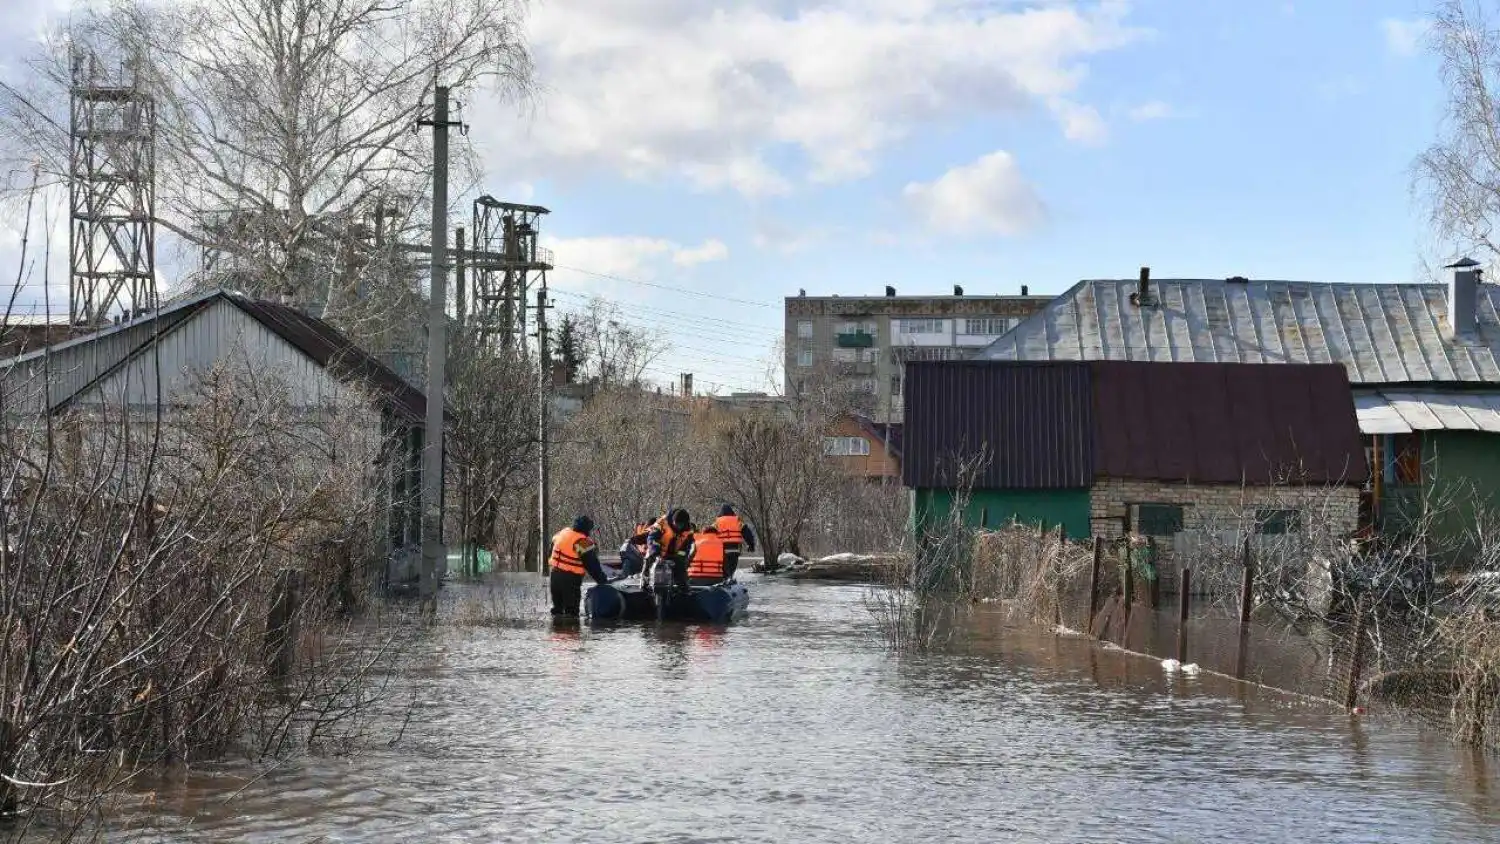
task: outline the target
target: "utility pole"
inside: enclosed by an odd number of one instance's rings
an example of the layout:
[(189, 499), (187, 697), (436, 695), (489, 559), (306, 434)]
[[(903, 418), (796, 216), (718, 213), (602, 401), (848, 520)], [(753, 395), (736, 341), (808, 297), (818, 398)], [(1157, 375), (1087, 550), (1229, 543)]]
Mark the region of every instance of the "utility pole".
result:
[(434, 159), (431, 236), (431, 288), (428, 313), (426, 408), (421, 489), (422, 537), (422, 560), (420, 572), (420, 596), (424, 602), (436, 602), (438, 565), (446, 566), (446, 549), (442, 537), (443, 511), (442, 507), (445, 421), (444, 404), (446, 380), (446, 306), (448, 170), (448, 130), (458, 123), (449, 119), (449, 87), (435, 84), (433, 117), (418, 124), (432, 127)]
[[(465, 256), (465, 230), (462, 225), (455, 228), (455, 249), (453, 255), (455, 267), (456, 325), (459, 337), (458, 354), (463, 355), (472, 353), (465, 328), (466, 303)], [(470, 527), (469, 471), (466, 461), (460, 468), (459, 514), (460, 572), (466, 577), (477, 575), (477, 564), (471, 567)]]
[(545, 314), (548, 309), (546, 279), (544, 274), (536, 294), (538, 355), (539, 365), (538, 437), (539, 447), (538, 482), (538, 512), (540, 541), (538, 545), (538, 571), (545, 577), (547, 560), (550, 555), (549, 531), (550, 509), (549, 449), (550, 355), (547, 323)]

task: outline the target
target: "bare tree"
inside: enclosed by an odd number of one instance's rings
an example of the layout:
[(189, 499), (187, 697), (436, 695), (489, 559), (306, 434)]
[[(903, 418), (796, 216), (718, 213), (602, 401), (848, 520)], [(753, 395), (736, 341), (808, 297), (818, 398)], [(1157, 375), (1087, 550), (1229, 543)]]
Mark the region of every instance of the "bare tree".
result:
[(581, 310), (569, 315), (572, 341), (577, 347), (578, 380), (582, 383), (602, 388), (641, 388), (646, 384), (648, 371), (670, 348), (670, 337), (659, 336), (627, 322), (616, 305), (596, 295)]
[(487, 547), (496, 552), (506, 545), (506, 510), (531, 510), (537, 440), (538, 377), (534, 362), (505, 349), (498, 352), (485, 348), (471, 332), (456, 337), (449, 362), (451, 427), (447, 442), (450, 481), (457, 484), (457, 515), (464, 545)]
[(1416, 160), (1417, 181), (1427, 195), (1431, 220), (1439, 237), (1463, 249), (1482, 249), (1493, 258), (1500, 257), (1500, 249), (1493, 232), (1500, 215), (1500, 103), (1495, 99), (1500, 78), (1500, 33), (1495, 30), (1487, 3), (1473, 0), (1443, 0), (1431, 21), (1430, 39), (1440, 61), (1441, 76), (1449, 94), (1440, 139)]
[[(169, 4), (125, 0), (101, 12), (79, 11), (65, 38), (54, 37), (29, 59), (27, 80), (0, 84), (0, 130), (13, 160), (39, 160), (58, 179), (68, 179), (68, 95), (75, 56), (92, 49), (109, 66), (128, 65), (157, 104), (158, 224), (185, 245), (202, 249), (216, 263), (201, 283), (233, 285), (268, 298), (289, 292), (363, 341), (362, 319), (386, 323), (411, 310), (415, 281), (412, 265), (390, 250), (393, 241), (420, 229), (431, 170), (428, 142), (413, 129), (430, 108), (434, 80), (461, 90), (525, 94), (531, 85), (530, 59), (519, 30), (525, 0), (178, 0)], [(458, 147), (458, 164), (475, 165)]]
[(805, 406), (791, 413), (753, 412), (729, 418), (719, 429), (713, 447), (714, 482), (723, 495), (740, 505), (755, 527), (766, 559), (775, 559), (783, 550), (802, 555), (801, 543), (834, 479), (834, 471), (823, 450), (828, 418)]

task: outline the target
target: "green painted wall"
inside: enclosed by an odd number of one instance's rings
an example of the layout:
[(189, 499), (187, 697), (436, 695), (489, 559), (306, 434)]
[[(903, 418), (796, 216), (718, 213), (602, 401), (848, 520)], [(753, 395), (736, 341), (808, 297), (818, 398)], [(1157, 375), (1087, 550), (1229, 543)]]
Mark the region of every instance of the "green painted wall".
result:
[[(1088, 489), (1042, 489), (1038, 490), (984, 489), (973, 491), (964, 515), (965, 524), (980, 527), (981, 517), (987, 517), (987, 527), (998, 528), (1015, 521), (1034, 525), (1040, 520), (1049, 530), (1062, 523), (1071, 537), (1090, 536), (1090, 494)], [(912, 511), (913, 528), (948, 516), (953, 506), (953, 491), (946, 489), (920, 489), (914, 491)]]
[(1441, 512), (1434, 518), (1432, 531), (1438, 556), (1446, 562), (1461, 562), (1475, 550), (1469, 536), (1478, 514), (1486, 511), (1500, 517), (1500, 435), (1481, 432), (1444, 430), (1427, 432), (1423, 436), (1422, 450), (1424, 483), (1422, 488), (1388, 488), (1382, 508), (1389, 527), (1399, 529), (1410, 520), (1409, 514), (1418, 511), (1424, 498)]

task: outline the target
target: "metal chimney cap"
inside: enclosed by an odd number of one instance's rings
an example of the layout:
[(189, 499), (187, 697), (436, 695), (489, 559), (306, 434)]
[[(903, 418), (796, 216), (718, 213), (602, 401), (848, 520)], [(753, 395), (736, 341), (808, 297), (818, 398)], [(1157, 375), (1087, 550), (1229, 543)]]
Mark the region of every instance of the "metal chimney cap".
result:
[(1459, 259), (1453, 263), (1445, 266), (1444, 269), (1467, 269), (1481, 266), (1480, 263), (1470, 257), (1466, 256)]

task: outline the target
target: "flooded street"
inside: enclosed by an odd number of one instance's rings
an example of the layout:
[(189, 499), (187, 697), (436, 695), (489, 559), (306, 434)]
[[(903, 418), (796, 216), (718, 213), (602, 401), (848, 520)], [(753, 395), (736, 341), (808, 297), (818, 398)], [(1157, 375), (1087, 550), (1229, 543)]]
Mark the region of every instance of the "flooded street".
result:
[(751, 577), (751, 616), (728, 631), (643, 625), (552, 632), (538, 606), (530, 624), (443, 627), (428, 637), (427, 670), (414, 679), (420, 705), (401, 742), (345, 758), (321, 758), (282, 768), (254, 782), (228, 771), (158, 791), (155, 815), (131, 818), (109, 841), (396, 841), (831, 842), (869, 841), (1042, 842), (1471, 842), (1500, 840), (1500, 802), (1491, 783), (1495, 766), (1403, 723), (1354, 721), (1336, 711), (1285, 701), (1210, 677), (1166, 677), (1158, 664), (1077, 640), (1014, 630), (975, 642), (965, 654), (893, 658), (882, 649), (856, 587), (766, 581)]

